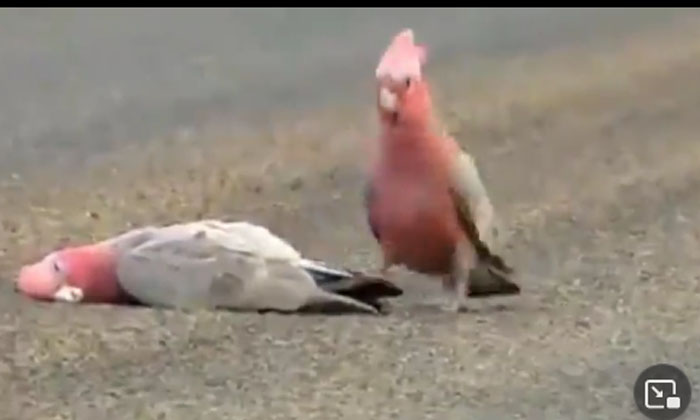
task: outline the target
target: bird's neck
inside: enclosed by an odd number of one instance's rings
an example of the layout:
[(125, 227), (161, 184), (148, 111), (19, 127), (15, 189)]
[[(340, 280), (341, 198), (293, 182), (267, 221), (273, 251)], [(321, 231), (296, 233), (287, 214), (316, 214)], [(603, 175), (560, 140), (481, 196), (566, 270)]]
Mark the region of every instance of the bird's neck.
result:
[(106, 246), (90, 246), (77, 250), (77, 257), (71, 265), (72, 273), (70, 284), (73, 286), (78, 287), (83, 290), (86, 301), (97, 302), (115, 302), (121, 300), (124, 294), (119, 284), (116, 271), (116, 262), (115, 257), (110, 249)]
[(380, 155), (384, 165), (394, 171), (421, 172), (421, 168), (431, 167), (435, 166), (441, 157), (443, 148), (441, 147), (442, 139), (431, 131), (426, 129), (420, 131), (416, 130), (405, 130), (397, 128), (389, 132), (386, 132), (381, 142), (381, 150)]
[(402, 121), (403, 120), (394, 121), (384, 120), (381, 125), (382, 133), (385, 137), (405, 141), (416, 138), (428, 136), (433, 134), (433, 124), (428, 120), (418, 120), (412, 121), (408, 120)]

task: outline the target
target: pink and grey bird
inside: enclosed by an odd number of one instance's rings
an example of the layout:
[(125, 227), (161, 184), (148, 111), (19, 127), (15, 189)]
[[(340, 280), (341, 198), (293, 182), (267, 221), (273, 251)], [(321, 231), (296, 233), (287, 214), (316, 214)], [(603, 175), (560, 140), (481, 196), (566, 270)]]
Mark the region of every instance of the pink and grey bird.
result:
[(356, 272), (329, 267), (320, 262), (303, 258), (292, 246), (263, 227), (245, 222), (228, 222), (206, 220), (160, 227), (151, 226), (133, 230), (99, 243), (64, 249), (51, 253), (40, 261), (22, 268), (16, 281), (16, 288), (22, 293), (35, 299), (51, 301), (124, 304), (138, 304), (177, 308), (198, 308), (240, 310), (315, 311), (376, 313), (382, 308), (378, 299), (400, 295), (402, 291), (388, 282)]
[(450, 294), (449, 310), (456, 311), (464, 306), (467, 296), (483, 296), (520, 293), (520, 287), (508, 278), (513, 271), (494, 251), (495, 227), (493, 209), (472, 157), (463, 151), (454, 139), (445, 135), (434, 115), (429, 86), (421, 71), (427, 56), (426, 47), (415, 44), (413, 30), (407, 29), (397, 34), (383, 55), (376, 69), (377, 101), (381, 131), (375, 147), (378, 151), (365, 192), (365, 203), (372, 232), (382, 248), (384, 274), (394, 265), (402, 265), (413, 271), (443, 277), (443, 286)]

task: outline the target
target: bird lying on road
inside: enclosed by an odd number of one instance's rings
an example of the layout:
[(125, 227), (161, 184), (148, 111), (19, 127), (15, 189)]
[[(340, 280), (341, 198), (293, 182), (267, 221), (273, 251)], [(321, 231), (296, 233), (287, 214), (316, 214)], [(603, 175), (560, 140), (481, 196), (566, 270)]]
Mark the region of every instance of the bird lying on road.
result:
[(36, 263), (22, 267), (16, 282), (16, 290), (32, 298), (48, 301), (125, 304), (136, 304), (175, 308), (226, 309), (236, 311), (271, 311), (290, 312), (300, 311), (380, 313), (379, 299), (402, 295), (401, 289), (379, 277), (368, 276), (357, 272), (329, 267), (320, 262), (303, 258), (297, 250), (264, 227), (246, 222), (226, 222), (215, 220), (205, 220), (161, 227), (149, 226), (129, 231), (98, 243), (63, 249), (51, 253)]

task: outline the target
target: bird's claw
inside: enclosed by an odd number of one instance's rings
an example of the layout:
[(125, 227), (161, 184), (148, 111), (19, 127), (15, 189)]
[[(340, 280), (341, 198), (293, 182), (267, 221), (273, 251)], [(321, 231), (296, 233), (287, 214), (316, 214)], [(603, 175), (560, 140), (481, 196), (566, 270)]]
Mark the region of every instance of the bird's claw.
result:
[(377, 301), (375, 305), (374, 305), (380, 315), (389, 315), (392, 311), (392, 306), (389, 302), (385, 301)]
[(465, 312), (468, 310), (467, 305), (467, 299), (463, 296), (459, 294), (455, 293), (451, 293), (448, 297), (447, 302), (443, 306), (443, 311), (450, 313), (456, 313)]
[(447, 313), (457, 313), (464, 312), (468, 311), (467, 306), (461, 303), (455, 303), (451, 302), (443, 306), (443, 311)]

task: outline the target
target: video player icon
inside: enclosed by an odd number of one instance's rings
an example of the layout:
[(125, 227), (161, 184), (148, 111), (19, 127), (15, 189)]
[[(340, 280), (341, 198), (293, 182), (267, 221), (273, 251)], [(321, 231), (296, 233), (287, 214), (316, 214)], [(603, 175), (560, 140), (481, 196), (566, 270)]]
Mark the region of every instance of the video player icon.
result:
[(691, 385), (686, 375), (679, 369), (674, 366), (666, 364), (658, 364), (645, 369), (638, 377), (634, 387), (634, 396), (637, 407), (644, 415), (653, 420), (672, 420), (678, 418), (686, 411), (691, 399)]
[(677, 385), (675, 380), (665, 379), (654, 379), (645, 381), (645, 406), (649, 409), (679, 409), (681, 406), (681, 399), (677, 394)]

